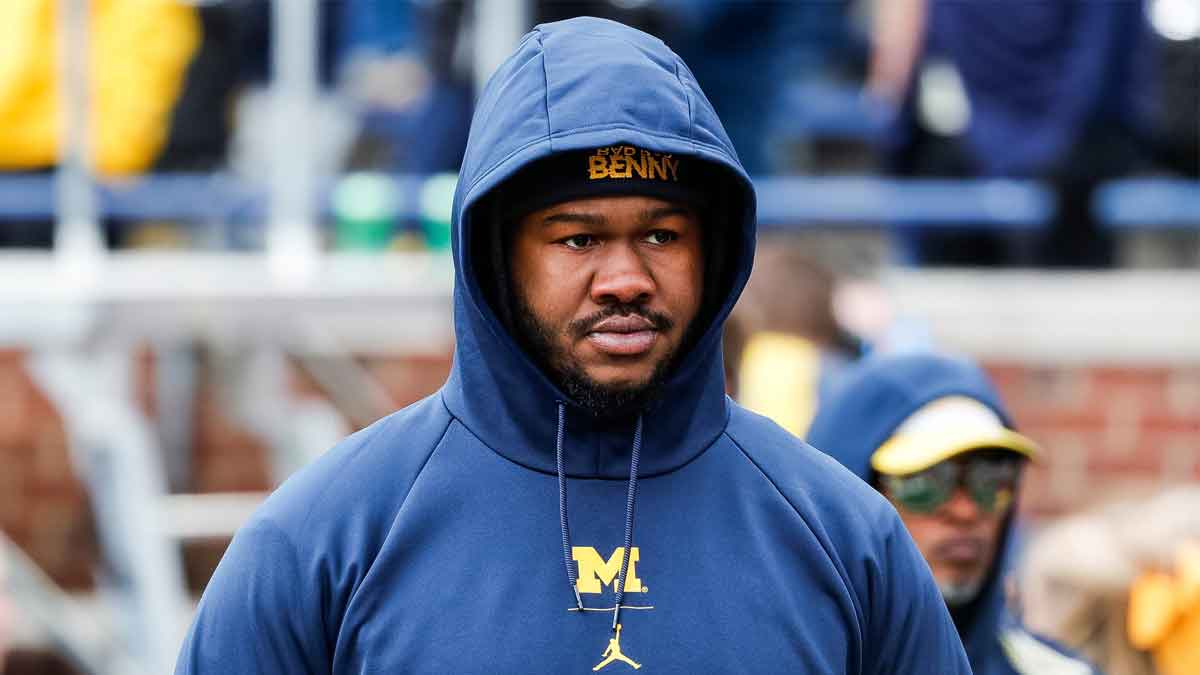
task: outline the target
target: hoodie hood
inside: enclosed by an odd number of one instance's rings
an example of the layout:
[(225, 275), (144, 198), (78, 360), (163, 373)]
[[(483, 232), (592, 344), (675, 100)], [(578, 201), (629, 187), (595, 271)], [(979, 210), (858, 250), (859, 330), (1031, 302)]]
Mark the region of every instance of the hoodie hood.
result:
[[(968, 360), (933, 354), (909, 354), (900, 356), (886, 355), (869, 358), (853, 370), (818, 410), (807, 437), (809, 443), (828, 454), (869, 483), (875, 486), (877, 477), (870, 464), (871, 456), (907, 418), (927, 403), (948, 396), (965, 396), (983, 403), (996, 414), (1007, 428), (1014, 429), (1012, 419), (1001, 403), (999, 396), (983, 370)], [(991, 664), (1008, 663), (997, 638), (999, 631), (1013, 621), (1005, 611), (1002, 577), (1011, 556), (1013, 520), (1010, 516), (1004, 530), (996, 561), (976, 601), (952, 613), (975, 672), (990, 673)]]
[(559, 153), (624, 144), (694, 158), (719, 167), (727, 178), (728, 208), (705, 224), (723, 229), (725, 281), (705, 302), (714, 308), (692, 332), (698, 336), (664, 384), (658, 404), (642, 412), (645, 420), (639, 475), (649, 476), (673, 470), (700, 454), (724, 430), (729, 414), (720, 349), (721, 328), (750, 274), (755, 240), (755, 199), (753, 189), (713, 109), (684, 63), (661, 40), (617, 23), (592, 17), (535, 26), (491, 78), (479, 98), (455, 195), (452, 236), (456, 283), (454, 293), (456, 352), (451, 375), (443, 392), (447, 408), (473, 433), (500, 455), (534, 470), (555, 474), (559, 403), (565, 408), (565, 426), (572, 442), (563, 462), (568, 477), (627, 479), (634, 420), (625, 425), (598, 419), (574, 403), (549, 380), (503, 325), (476, 275), (481, 263), (472, 256), (500, 224), (485, 208), (476, 208), (489, 192), (533, 163)]
[(1012, 421), (985, 373), (970, 361), (932, 354), (911, 354), (901, 356), (885, 355), (869, 358), (852, 371), (821, 405), (811, 425), (807, 440), (816, 447), (835, 457), (838, 461), (865, 480), (874, 484), (875, 476), (870, 461), (872, 456), (907, 418), (929, 402), (949, 396), (964, 396), (983, 403), (996, 414), (1007, 428), (1013, 429)]

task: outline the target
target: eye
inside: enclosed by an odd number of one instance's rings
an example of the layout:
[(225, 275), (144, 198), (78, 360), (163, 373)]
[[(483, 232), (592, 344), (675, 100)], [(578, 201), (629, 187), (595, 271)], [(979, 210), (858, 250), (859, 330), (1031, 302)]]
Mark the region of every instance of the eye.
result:
[(649, 243), (659, 245), (663, 245), (678, 239), (678, 233), (668, 230), (655, 230), (647, 234), (644, 240)]
[(586, 234), (576, 234), (559, 241), (569, 248), (575, 250), (582, 250), (594, 244), (596, 240), (594, 236)]

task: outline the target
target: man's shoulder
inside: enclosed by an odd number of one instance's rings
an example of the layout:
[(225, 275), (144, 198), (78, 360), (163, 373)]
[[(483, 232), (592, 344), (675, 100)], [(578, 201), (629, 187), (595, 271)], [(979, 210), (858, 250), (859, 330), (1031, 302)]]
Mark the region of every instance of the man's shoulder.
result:
[(403, 502), (410, 488), (445, 434), (452, 421), (439, 392), (387, 416), (349, 436), (285, 481), (253, 515), (250, 526), (266, 521), (287, 534), (307, 538), (323, 529), (340, 529), (347, 523), (366, 523), (389, 520)]
[(771, 420), (735, 404), (732, 408), (727, 434), (742, 451), (798, 511), (808, 511), (817, 516), (845, 521), (847, 525), (876, 529), (892, 516), (892, 509), (878, 491), (826, 454), (812, 447)]
[[(287, 480), (237, 532), (206, 588), (193, 628), (181, 652), (179, 672), (329, 672), (329, 647), (336, 638), (348, 605), (378, 558), (398, 512), (430, 456), (436, 451), (452, 422), (438, 394), (395, 413), (350, 436)], [(253, 645), (249, 650), (241, 647), (246, 641)]]

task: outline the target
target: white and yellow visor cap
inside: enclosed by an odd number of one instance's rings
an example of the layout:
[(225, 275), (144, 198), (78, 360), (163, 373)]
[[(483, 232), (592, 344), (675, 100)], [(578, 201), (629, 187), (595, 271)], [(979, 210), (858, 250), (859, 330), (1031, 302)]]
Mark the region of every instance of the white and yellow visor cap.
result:
[(979, 401), (965, 396), (952, 396), (937, 399), (923, 406), (905, 420), (885, 443), (878, 448), (871, 458), (871, 464), (875, 471), (885, 475), (902, 476), (922, 471), (938, 463), (971, 451), (983, 449), (996, 449), (1007, 450), (1032, 460), (1040, 454), (1038, 446), (1030, 439), (1004, 426), (1002, 420), (991, 408)]

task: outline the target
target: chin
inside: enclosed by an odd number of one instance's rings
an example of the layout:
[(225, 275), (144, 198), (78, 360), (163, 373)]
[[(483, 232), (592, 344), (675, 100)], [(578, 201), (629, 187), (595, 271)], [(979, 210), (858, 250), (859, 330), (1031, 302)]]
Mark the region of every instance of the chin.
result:
[(618, 390), (631, 390), (640, 388), (649, 384), (654, 377), (655, 369), (652, 364), (644, 365), (639, 364), (635, 367), (627, 367), (599, 366), (584, 370), (585, 375), (598, 386)]
[(601, 416), (626, 416), (642, 410), (657, 398), (665, 379), (671, 358), (647, 356), (643, 358), (615, 362), (606, 360), (591, 360), (587, 362), (562, 360), (552, 374), (566, 394), (582, 406)]
[(952, 609), (964, 606), (975, 600), (979, 595), (984, 583), (983, 577), (958, 580), (950, 582), (937, 581), (937, 584), (945, 602)]

